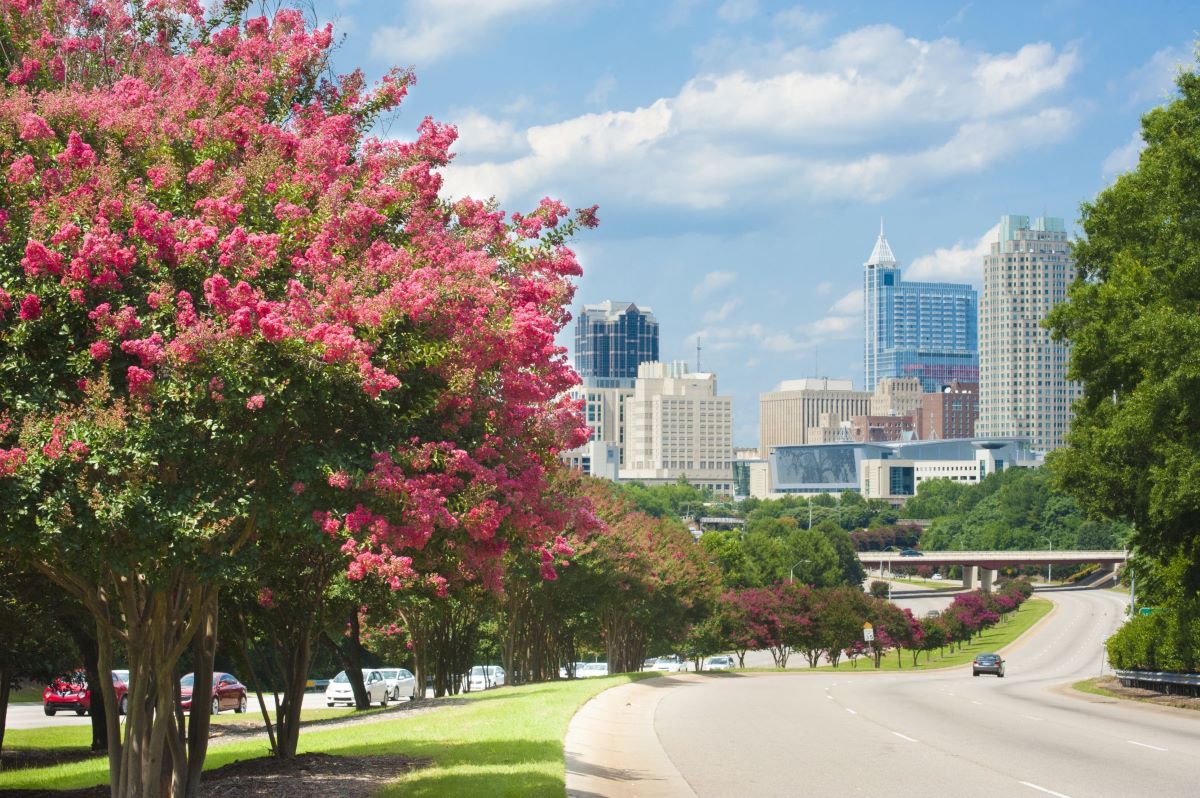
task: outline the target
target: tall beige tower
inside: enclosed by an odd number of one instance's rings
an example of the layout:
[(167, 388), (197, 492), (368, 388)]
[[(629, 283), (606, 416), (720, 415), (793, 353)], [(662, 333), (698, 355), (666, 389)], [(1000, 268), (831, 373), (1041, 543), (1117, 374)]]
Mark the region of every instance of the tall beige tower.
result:
[(807, 378), (784, 381), (772, 391), (760, 395), (760, 456), (766, 457), (771, 448), (782, 445), (793, 445), (819, 442), (810, 439), (808, 430), (821, 427), (821, 414), (835, 415), (841, 420), (869, 414), (873, 393), (853, 390), (852, 380), (846, 379)]
[(1027, 437), (1035, 451), (1049, 451), (1062, 446), (1070, 423), (1072, 402), (1081, 395), (1081, 386), (1066, 379), (1069, 349), (1053, 340), (1041, 323), (1053, 307), (1066, 299), (1066, 292), (1076, 273), (1063, 219), (1043, 217), (1030, 222), (1029, 217), (1008, 215), (1001, 218), (999, 240), (991, 245), (991, 253), (984, 258), (984, 283), (979, 315), (980, 379), (977, 437)]

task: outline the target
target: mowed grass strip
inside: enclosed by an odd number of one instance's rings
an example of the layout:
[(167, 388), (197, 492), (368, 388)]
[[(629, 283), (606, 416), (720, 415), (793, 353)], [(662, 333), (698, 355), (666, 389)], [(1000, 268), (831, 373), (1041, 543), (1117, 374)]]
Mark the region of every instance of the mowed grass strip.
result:
[[(467, 696), (467, 702), (407, 718), (403, 713), (348, 726), (301, 732), (300, 751), (359, 756), (397, 754), (432, 760), (432, 765), (410, 772), (382, 792), (382, 796), (494, 796), (563, 795), (566, 786), (563, 741), (570, 718), (588, 699), (607, 688), (660, 674), (651, 672), (496, 689)], [(0, 789), (68, 789), (107, 783), (107, 760), (98, 758), (45, 768), (0, 772)], [(205, 766), (212, 769), (237, 760), (264, 756), (267, 752), (266, 740), (224, 742), (213, 740)], [(29, 739), (50, 739), (46, 732), (63, 733), (64, 746), (71, 738), (66, 733), (76, 731), (84, 748), (90, 740), (86, 726), (33, 731)]]

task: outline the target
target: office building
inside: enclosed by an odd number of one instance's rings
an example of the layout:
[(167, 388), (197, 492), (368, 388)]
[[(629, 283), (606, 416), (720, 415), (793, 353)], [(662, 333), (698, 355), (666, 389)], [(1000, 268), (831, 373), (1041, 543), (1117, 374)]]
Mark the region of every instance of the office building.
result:
[(880, 235), (868, 260), (864, 265), (865, 389), (872, 392), (882, 377), (917, 377), (926, 393), (935, 391), (952, 380), (976, 381), (978, 377), (977, 322), (977, 293), (970, 285), (934, 282), (907, 282), (902, 280), (900, 267), (884, 235), (881, 223)]
[(686, 363), (679, 361), (669, 364), (651, 362), (640, 365), (633, 395), (625, 399), (626, 436), (624, 464), (620, 471), (620, 480), (635, 480), (650, 484), (671, 484), (683, 476), (693, 485), (711, 488), (716, 494), (734, 495), (733, 465), (732, 397), (717, 395), (717, 383), (715, 374), (690, 372)]
[(999, 239), (984, 260), (984, 285), (979, 321), (980, 356), (979, 415), (975, 435), (1003, 437), (1012, 436), (1028, 438), (1036, 451), (1046, 452), (1062, 446), (1070, 422), (1072, 402), (1081, 395), (1081, 386), (1066, 379), (1070, 350), (1054, 340), (1041, 324), (1053, 307), (1066, 299), (1067, 289), (1075, 277), (1074, 262), (1063, 219), (1047, 217), (1031, 220), (1026, 216), (1007, 215), (1001, 218)]
[(914, 428), (914, 420), (912, 415), (870, 415), (868, 416), (857, 416), (851, 419), (850, 426), (850, 440), (857, 442), (873, 442), (906, 440), (913, 438)]
[(921, 406), (916, 413), (917, 438), (923, 440), (970, 438), (975, 437), (979, 395), (978, 384), (953, 381), (939, 392), (922, 395)]
[(659, 326), (649, 307), (640, 308), (634, 303), (608, 300), (597, 304), (585, 304), (577, 319), (575, 333), (575, 367), (581, 377), (611, 378), (632, 380), (637, 377), (639, 364), (659, 360)]
[(871, 402), (871, 416), (912, 416), (921, 406), (924, 386), (918, 377), (881, 377), (878, 381)]
[(840, 420), (869, 413), (872, 396), (870, 392), (854, 391), (851, 380), (818, 378), (784, 381), (772, 391), (760, 395), (760, 453), (764, 458), (772, 446), (809, 444), (809, 430), (821, 427), (821, 414), (833, 414)]

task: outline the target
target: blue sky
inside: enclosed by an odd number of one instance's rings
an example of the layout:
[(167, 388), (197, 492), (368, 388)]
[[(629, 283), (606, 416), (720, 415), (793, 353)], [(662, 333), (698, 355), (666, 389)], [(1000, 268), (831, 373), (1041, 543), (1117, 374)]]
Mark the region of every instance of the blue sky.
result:
[(704, 370), (717, 372), (721, 393), (735, 397), (735, 444), (757, 445), (759, 395), (786, 379), (821, 376), (862, 379), (861, 272), (883, 217), (889, 241), (908, 278), (980, 282), (982, 253), (1002, 213), (1061, 216), (1074, 226), (1080, 204), (1137, 161), (1139, 114), (1168, 98), (1176, 69), (1191, 62), (1200, 14), (1195, 2), (842, 2), (799, 4), (762, 0), (315, 0), (316, 10), (346, 36), (335, 58), (339, 72), (358, 66), (375, 78), (392, 65), (413, 66), (419, 79), (402, 110), (381, 133), (407, 139), (424, 115), (459, 125), (458, 157), (445, 174), (448, 194), (496, 197), (507, 210), (527, 210), (549, 194), (575, 207), (599, 203), (601, 226), (576, 241), (584, 269), (575, 303), (628, 299), (652, 307), (660, 323), (662, 358), (695, 360), (699, 339)]

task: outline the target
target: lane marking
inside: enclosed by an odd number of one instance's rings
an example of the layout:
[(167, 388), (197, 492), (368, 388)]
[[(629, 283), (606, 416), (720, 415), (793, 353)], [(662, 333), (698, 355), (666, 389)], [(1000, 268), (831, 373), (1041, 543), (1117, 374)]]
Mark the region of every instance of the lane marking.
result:
[(834, 697), (832, 695), (828, 695), (828, 693), (825, 697), (830, 700), (833, 700)]
[(1168, 749), (1161, 747), (1140, 742), (1132, 740), (1127, 740), (1128, 743), (1158, 751), (1167, 752)]
[(976, 705), (982, 706), (983, 705), (982, 702), (973, 700), (972, 703)]
[(846, 711), (850, 714), (855, 715), (858, 713), (854, 710), (849, 708), (846, 708)]
[(1020, 781), (1019, 783), (1026, 786), (1044, 793), (1061, 798), (1071, 798), (1069, 796), (1026, 781)]
[(908, 741), (916, 743), (920, 741), (913, 738), (903, 734), (899, 732), (893, 731), (892, 733), (896, 736)]
[(1021, 716), (1028, 719), (1030, 719), (1037, 721), (1041, 721), (1042, 719), (1040, 717), (1026, 714)]

